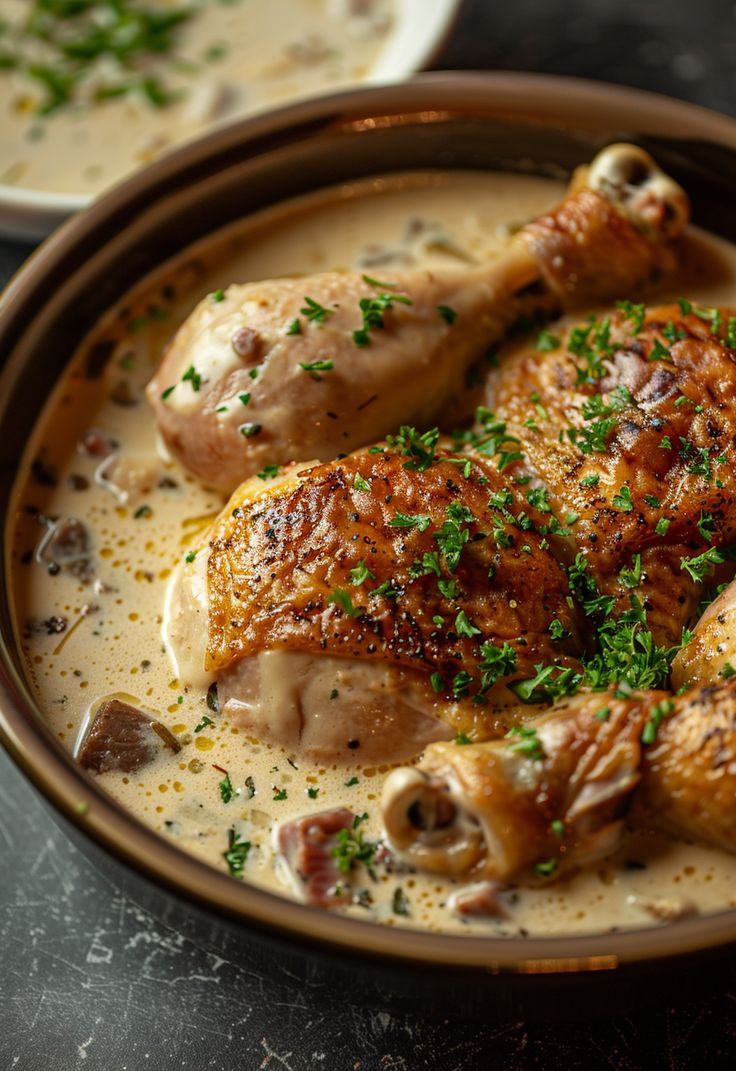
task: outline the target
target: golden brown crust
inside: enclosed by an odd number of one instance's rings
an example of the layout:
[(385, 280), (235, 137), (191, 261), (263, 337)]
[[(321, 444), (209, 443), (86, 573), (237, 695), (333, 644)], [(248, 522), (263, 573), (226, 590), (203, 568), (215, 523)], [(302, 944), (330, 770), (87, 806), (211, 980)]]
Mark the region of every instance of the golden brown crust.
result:
[[(479, 876), (506, 880), (538, 863), (548, 863), (547, 873), (613, 849), (621, 831), (621, 820), (640, 778), (642, 730), (648, 711), (637, 698), (622, 698), (608, 692), (582, 694), (557, 706), (528, 725), (526, 734), (488, 743), (464, 746), (448, 743), (430, 744), (417, 769), (430, 778), (430, 788), (474, 820), (483, 835), (478, 838), (476, 851), (467, 853), (466, 861)], [(408, 857), (430, 862), (430, 869), (446, 870), (458, 855), (454, 832), (462, 839), (463, 822), (448, 830), (446, 853), (422, 851), (423, 832), (418, 826), (407, 839)], [(389, 811), (394, 805), (390, 790), (383, 794), (387, 828), (407, 829)], [(652, 700), (664, 698), (666, 693), (649, 693)]]
[(565, 198), (557, 208), (526, 225), (520, 236), (543, 267), (547, 283), (560, 299), (564, 307), (581, 306), (600, 299), (602, 292), (611, 295), (632, 293), (642, 284), (659, 274), (674, 269), (675, 254), (671, 246), (656, 242), (631, 223), (612, 202), (593, 190), (582, 188)]
[[(443, 678), (437, 690), (466, 697), (479, 692), (483, 642), (511, 645), (518, 664), (512, 678), (534, 676), (534, 662), (572, 664), (570, 656), (579, 649), (577, 616), (567, 603), (567, 576), (534, 532), (523, 530), (513, 521), (524, 505), (506, 490), (503, 474), (481, 457), (455, 464), (442, 449), (426, 471), (409, 471), (406, 457), (386, 450), (380, 453), (365, 451), (313, 469), (294, 487), (255, 502), (236, 493), (213, 528), (208, 565), (209, 629), (207, 668), (218, 672), (245, 655), (276, 648), (382, 660)], [(443, 552), (442, 531), (459, 531), (461, 551), (455, 568)], [(505, 511), (488, 505), (490, 494), (501, 491), (508, 495)], [(560, 620), (566, 638), (554, 642), (548, 630), (553, 619)], [(363, 563), (372, 575), (356, 585), (353, 573)], [(419, 517), (419, 525), (396, 526), (404, 517)], [(458, 690), (457, 681), (461, 672), (473, 679)], [(435, 565), (419, 576), (426, 554)], [(369, 594), (384, 585), (397, 595)], [(463, 636), (464, 621), (480, 632)]]
[[(522, 443), (528, 469), (545, 483), (557, 515), (577, 514), (572, 533), (578, 548), (583, 550), (602, 591), (618, 595), (628, 607), (630, 590), (620, 585), (617, 574), (641, 553), (646, 575), (642, 589), (658, 639), (674, 640), (696, 605), (699, 588), (680, 567), (681, 559), (698, 555), (736, 537), (736, 481), (733, 452), (736, 435), (736, 353), (724, 342), (731, 310), (717, 310), (721, 326), (714, 332), (710, 322), (675, 305), (648, 310), (640, 329), (620, 311), (610, 318), (610, 334), (602, 321), (564, 330), (554, 351), (541, 352), (528, 344), (509, 355), (490, 390), (489, 403)], [(595, 401), (605, 407), (598, 416), (587, 416), (583, 409)], [(596, 430), (604, 432), (592, 449), (589, 440)], [(631, 509), (622, 498), (622, 491), (631, 498)]]
[(671, 712), (659, 727), (654, 744), (644, 749), (643, 781), (637, 796), (633, 817), (637, 822), (663, 829), (677, 836), (700, 840), (732, 851), (736, 850), (736, 680), (730, 680), (717, 686), (691, 691), (674, 701)]

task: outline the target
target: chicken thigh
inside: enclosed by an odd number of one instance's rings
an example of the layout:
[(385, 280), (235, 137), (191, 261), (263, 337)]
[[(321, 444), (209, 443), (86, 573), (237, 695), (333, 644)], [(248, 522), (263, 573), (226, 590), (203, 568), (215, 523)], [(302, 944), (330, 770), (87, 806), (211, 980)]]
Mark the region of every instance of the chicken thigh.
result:
[(542, 486), (528, 495), (539, 503), (541, 494), (554, 514), (568, 519), (572, 542), (561, 546), (562, 554), (580, 552), (578, 572), (587, 571), (581, 586), (610, 599), (615, 616), (630, 607), (632, 595), (644, 604), (657, 643), (678, 643), (682, 626), (691, 619), (702, 593), (702, 582), (717, 580), (726, 558), (718, 547), (736, 538), (736, 316), (728, 309), (698, 307), (684, 300), (677, 305), (648, 309), (623, 301), (612, 315), (539, 335), (536, 345), (525, 343), (503, 357), (500, 369), (488, 383), (487, 403), (520, 444), (516, 467)]
[(505, 731), (522, 716), (512, 682), (532, 676), (539, 661), (572, 671), (581, 645), (577, 612), (572, 606), (566, 576), (533, 526), (543, 519), (510, 489), (496, 459), (454, 453), (437, 445), (437, 433), (421, 436), (404, 427), (400, 435), (384, 444), (317, 467), (293, 466), (273, 482), (248, 481), (237, 491), (198, 547), (189, 552), (174, 587), (167, 617), (167, 634), (184, 682), (209, 672), (217, 682), (221, 710), (254, 734), (320, 760), (396, 761), (419, 753), (428, 741), (464, 733), (483, 740)]
[(386, 282), (351, 273), (334, 273), (229, 286), (206, 297), (172, 339), (146, 392), (168, 450), (196, 476), (228, 493), (266, 465), (310, 458), (325, 460), (371, 442), (405, 422), (427, 428), (458, 389), (468, 366), (523, 316), (546, 315), (625, 292), (674, 265), (672, 241), (686, 223), (689, 202), (682, 190), (659, 170), (646, 152), (623, 144), (602, 151), (590, 167), (577, 171), (569, 194), (555, 210), (522, 228), (499, 261), (463, 269), (398, 273)]

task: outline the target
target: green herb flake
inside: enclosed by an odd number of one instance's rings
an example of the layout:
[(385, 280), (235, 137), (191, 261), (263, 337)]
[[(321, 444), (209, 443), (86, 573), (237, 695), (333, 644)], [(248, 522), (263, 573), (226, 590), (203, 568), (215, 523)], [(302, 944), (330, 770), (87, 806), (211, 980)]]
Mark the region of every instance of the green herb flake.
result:
[(334, 366), (334, 362), (331, 360), (320, 360), (312, 362), (299, 362), (299, 366), (304, 370), (308, 372), (313, 373), (332, 370)]
[(559, 348), (560, 344), (560, 339), (547, 330), (542, 330), (537, 336), (535, 347), (538, 352), (550, 352)]
[(364, 560), (360, 560), (355, 567), (350, 570), (351, 580), (352, 584), (356, 586), (361, 586), (367, 579), (376, 580), (375, 575), (367, 566)]
[(672, 700), (666, 699), (652, 707), (649, 713), (649, 717), (641, 733), (641, 742), (645, 745), (652, 745), (655, 741), (659, 727), (664, 720), (674, 709), (675, 705)]
[(417, 528), (420, 532), (424, 532), (429, 526), (431, 522), (431, 518), (426, 515), (410, 515), (397, 511), (390, 522), (390, 526), (394, 527), (409, 528)]
[(631, 497), (631, 493), (630, 488), (626, 485), (622, 485), (619, 490), (618, 494), (614, 494), (612, 501), (613, 507), (624, 512), (632, 512), (634, 507)]
[(230, 875), (242, 881), (244, 873), (244, 869), (251, 846), (251, 842), (242, 840), (235, 832), (234, 828), (231, 828), (228, 833), (228, 850), (222, 854), (228, 866)]
[(466, 611), (462, 610), (457, 613), (454, 625), (456, 633), (460, 636), (464, 636), (470, 638), (481, 634), (481, 630), (474, 625), (467, 616)]
[(304, 296), (305, 305), (300, 309), (300, 313), (310, 322), (321, 324), (332, 314), (332, 310), (325, 307), (309, 296)]
[(337, 868), (343, 873), (348, 873), (358, 864), (369, 866), (373, 861), (377, 847), (377, 843), (365, 840), (361, 830), (354, 825), (352, 829), (339, 829), (336, 835), (337, 842), (331, 853), (336, 862)]
[(352, 599), (349, 593), (341, 589), (336, 589), (327, 597), (327, 604), (338, 604), (342, 610), (351, 617), (357, 619), (364, 613), (363, 609), (353, 605)]
[(459, 313), (454, 309), (446, 305), (441, 304), (436, 306), (437, 311), (446, 324), (453, 325), (459, 317)]
[(544, 752), (541, 742), (537, 737), (537, 730), (531, 727), (523, 726), (514, 726), (507, 733), (505, 738), (510, 741), (508, 745), (509, 749), (535, 761), (542, 761), (544, 757)]
[(688, 573), (688, 574), (695, 582), (701, 582), (711, 571), (711, 567), (721, 564), (726, 560), (724, 554), (716, 548), (712, 547), (700, 555), (682, 559), (680, 563), (680, 568)]

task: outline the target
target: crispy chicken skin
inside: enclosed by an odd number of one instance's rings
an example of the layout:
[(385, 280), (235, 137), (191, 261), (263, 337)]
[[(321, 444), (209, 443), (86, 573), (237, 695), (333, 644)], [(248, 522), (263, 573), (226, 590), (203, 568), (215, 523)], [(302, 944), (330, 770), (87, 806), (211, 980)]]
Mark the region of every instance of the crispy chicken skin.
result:
[(679, 689), (687, 685), (705, 685), (718, 683), (719, 679), (731, 677), (736, 669), (736, 581), (729, 583), (706, 609), (693, 628), (691, 640), (677, 653), (672, 666), (672, 683), (674, 688)]
[(399, 272), (385, 284), (354, 273), (334, 273), (237, 285), (205, 298), (172, 339), (147, 392), (167, 448), (196, 476), (228, 493), (267, 464), (312, 458), (324, 460), (371, 442), (406, 422), (423, 428), (433, 424), (463, 380), (464, 371), (521, 316), (544, 315), (617, 295), (674, 265), (672, 239), (685, 224), (689, 207), (684, 192), (661, 172), (647, 154), (632, 146), (611, 146), (575, 176), (571, 192), (556, 209), (521, 230), (498, 261), (461, 270)]
[[(338, 686), (331, 702), (329, 677), (302, 707), (299, 733), (287, 741), (298, 750), (344, 757), (345, 741), (370, 739), (382, 762), (418, 752), (427, 739), (417, 739), (406, 720), (393, 731), (376, 733), (382, 722), (377, 712), (407, 701), (445, 736), (471, 731), (481, 740), (500, 734), (519, 718), (517, 698), (506, 686), (509, 681), (533, 676), (535, 662), (575, 665), (581, 646), (577, 613), (569, 604), (566, 575), (537, 534), (513, 521), (524, 505), (508, 489), (494, 461), (439, 449), (424, 469), (406, 449), (381, 446), (282, 478), (276, 489), (249, 481), (233, 496), (178, 581), (177, 605), (186, 605), (194, 586), (206, 587), (206, 637), (198, 653), (207, 670), (217, 676), (221, 700), (238, 702), (252, 685), (254, 656), (310, 657), (312, 668), (328, 665), (331, 675), (344, 671), (354, 680), (352, 690)], [(191, 612), (172, 613), (169, 641), (180, 650), (191, 637)], [(284, 743), (276, 714), (265, 712), (260, 724), (249, 726), (258, 735)], [(311, 686), (309, 676), (296, 675), (303, 701)], [(528, 523), (542, 519), (527, 507)], [(313, 735), (315, 716), (320, 720), (320, 731)]]
[[(649, 623), (659, 642), (674, 643), (696, 606), (702, 588), (682, 567), (683, 559), (696, 557), (736, 536), (736, 483), (732, 443), (736, 442), (736, 351), (727, 343), (733, 339), (732, 310), (692, 308), (686, 303), (656, 308), (628, 307), (592, 324), (588, 321), (514, 348), (488, 386), (486, 402), (519, 440), (525, 457), (520, 464), (549, 490), (550, 503), (559, 516), (577, 514), (572, 530), (576, 550), (582, 550), (601, 591), (621, 598), (621, 607), (628, 607), (632, 588), (619, 580), (620, 569), (634, 566), (634, 555), (641, 554), (641, 580), (636, 592), (649, 610)], [(703, 562), (702, 578), (713, 577), (713, 563)]]
[(649, 692), (623, 700), (612, 693), (585, 693), (559, 704), (527, 726), (523, 735), (465, 747), (443, 742), (431, 745), (417, 767), (397, 768), (385, 781), (382, 800), (384, 823), (392, 850), (405, 862), (440, 873), (505, 880), (535, 869), (544, 876), (614, 850), (633, 792), (635, 801), (628, 818), (633, 822), (736, 851), (736, 827), (733, 820), (736, 801), (736, 681), (671, 699), (663, 692)]

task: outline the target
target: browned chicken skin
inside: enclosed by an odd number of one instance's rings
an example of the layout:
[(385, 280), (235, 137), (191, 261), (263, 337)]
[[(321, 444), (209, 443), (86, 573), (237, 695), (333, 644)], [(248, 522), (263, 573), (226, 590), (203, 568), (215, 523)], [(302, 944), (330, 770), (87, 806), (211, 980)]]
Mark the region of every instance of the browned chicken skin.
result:
[[(731, 309), (692, 309), (686, 304), (656, 308), (627, 307), (606, 318), (540, 336), (537, 345), (526, 343), (507, 355), (488, 389), (487, 403), (521, 444), (524, 459), (517, 464), (547, 487), (550, 505), (560, 517), (574, 515), (571, 533), (602, 593), (615, 595), (626, 609), (633, 590), (646, 604), (650, 626), (659, 642), (674, 643), (697, 605), (701, 586), (682, 562), (711, 553), (693, 566), (696, 578), (711, 579), (719, 556), (710, 550), (736, 537), (736, 482), (734, 460), (736, 433), (736, 322)], [(640, 583), (622, 583), (619, 571), (633, 567), (640, 554)]]
[[(279, 488), (257, 492), (247, 483), (231, 500), (207, 536), (208, 544), (184, 570), (179, 584), (182, 594), (193, 586), (198, 568), (207, 572), (206, 669), (217, 676), (221, 703), (235, 702), (253, 674), (251, 659), (266, 653), (309, 657), (316, 663), (357, 667), (375, 681), (399, 673), (416, 694), (413, 702), (450, 736), (463, 731), (483, 740), (503, 732), (518, 719), (518, 700), (506, 684), (533, 675), (536, 662), (577, 667), (575, 655), (581, 648), (578, 612), (570, 607), (566, 575), (531, 525), (543, 520), (510, 491), (494, 460), (430, 449), (431, 462), (424, 469), (405, 445), (356, 452), (348, 458), (304, 471)], [(362, 748), (373, 735), (371, 758), (396, 762), (398, 748), (415, 755), (427, 740), (417, 740), (405, 721), (402, 741), (392, 732), (381, 733), (373, 706), (363, 713), (363, 729), (355, 728), (366, 697), (335, 687), (335, 697), (327, 702), (331, 687), (323, 686), (318, 714), (327, 724), (342, 727), (342, 748), (351, 737)], [(313, 753), (325, 753), (325, 741), (306, 742), (304, 701), (298, 739), (284, 738), (275, 712), (252, 731)], [(172, 640), (180, 648), (192, 632), (185, 621), (178, 640), (175, 613)], [(381, 698), (385, 709), (405, 693), (390, 689)], [(338, 747), (330, 758), (346, 756)]]
[(445, 743), (431, 744), (418, 766), (395, 769), (385, 781), (382, 803), (385, 827), (393, 850), (402, 859), (430, 871), (504, 880), (533, 869), (547, 877), (564, 865), (579, 864), (615, 849), (633, 792), (634, 803), (629, 821), (736, 851), (736, 681), (671, 699), (665, 692), (649, 692), (623, 700), (612, 693), (586, 693), (560, 704), (506, 740), (467, 746)]
[(617, 295), (673, 266), (672, 238), (682, 229), (689, 213), (686, 195), (643, 151), (631, 146), (611, 146), (575, 176), (570, 194), (558, 207), (521, 230), (498, 262), (463, 269), (399, 273), (384, 283), (350, 272), (236, 285), (206, 297), (173, 338), (147, 392), (168, 449), (197, 477), (228, 492), (268, 464), (316, 458), (325, 460), (378, 439), (404, 422), (427, 428), (462, 384), (464, 372), (522, 316), (545, 315)]

